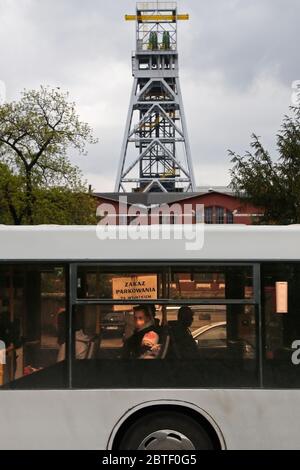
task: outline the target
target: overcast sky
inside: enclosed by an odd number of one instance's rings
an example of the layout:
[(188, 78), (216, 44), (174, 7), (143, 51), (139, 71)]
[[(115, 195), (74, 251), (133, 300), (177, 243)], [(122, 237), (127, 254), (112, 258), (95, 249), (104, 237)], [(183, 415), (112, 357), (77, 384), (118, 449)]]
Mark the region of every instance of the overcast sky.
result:
[[(180, 78), (189, 130), (197, 185), (228, 184), (230, 163), (227, 153), (228, 148), (241, 152), (249, 148), (250, 134), (254, 132), (261, 136), (266, 146), (273, 152), (276, 132), (291, 104), (292, 82), (300, 79), (299, 60), (299, 40), (300, 0), (179, 0), (180, 11), (190, 13), (191, 21), (179, 23)], [(131, 52), (135, 46), (134, 24), (123, 21), (124, 13), (134, 13), (136, 2), (129, 0), (0, 0), (0, 80), (5, 82), (8, 100), (17, 99), (22, 89), (36, 88), (43, 84), (68, 90), (76, 103), (81, 118), (91, 124), (100, 140), (85, 157), (72, 156), (72, 161), (79, 165), (88, 180), (97, 191), (113, 191), (131, 88)]]

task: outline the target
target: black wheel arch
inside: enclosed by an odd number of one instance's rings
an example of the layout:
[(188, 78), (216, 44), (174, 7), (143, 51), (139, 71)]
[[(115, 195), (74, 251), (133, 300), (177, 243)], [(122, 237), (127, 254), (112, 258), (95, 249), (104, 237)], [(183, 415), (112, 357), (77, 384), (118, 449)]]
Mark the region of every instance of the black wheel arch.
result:
[(174, 402), (175, 403), (149, 403), (139, 407), (125, 416), (117, 426), (111, 437), (111, 450), (115, 451), (119, 449), (120, 444), (127, 430), (141, 418), (147, 417), (155, 412), (159, 412), (171, 414), (175, 412), (192, 419), (201, 427), (206, 431), (212, 443), (214, 450), (220, 450), (225, 448), (224, 440), (220, 430), (214, 422), (206, 416), (204, 411), (189, 404), (178, 403)]

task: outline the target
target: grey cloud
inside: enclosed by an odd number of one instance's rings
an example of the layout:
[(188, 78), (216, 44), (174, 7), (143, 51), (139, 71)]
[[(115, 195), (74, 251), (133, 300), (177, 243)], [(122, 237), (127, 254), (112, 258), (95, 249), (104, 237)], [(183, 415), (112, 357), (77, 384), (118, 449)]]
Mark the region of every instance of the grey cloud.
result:
[(232, 1), (214, 0), (210, 2), (185, 2), (186, 5), (190, 4), (192, 8), (191, 24), (194, 25), (192, 32), (188, 31), (186, 35), (190, 36), (188, 40), (189, 52), (186, 56), (187, 65), (196, 71), (216, 70), (223, 74), (229, 85), (240, 88), (248, 87), (258, 73), (269, 70), (285, 83), (289, 83), (299, 75), (299, 53), (297, 45), (298, 41), (297, 34), (300, 16), (300, 2), (296, 0), (253, 0), (249, 1), (241, 0)]
[[(179, 0), (180, 10), (191, 14), (191, 22), (181, 22), (179, 30), (179, 44), (182, 87), (190, 133), (194, 163), (199, 184), (220, 184), (229, 180), (226, 171), (230, 165), (226, 152), (228, 147), (241, 152), (248, 147), (250, 135), (254, 131), (263, 136), (266, 143), (274, 152), (274, 137), (283, 116), (289, 109), (291, 92), (290, 87), (293, 80), (300, 79), (297, 45), (300, 4), (299, 0)], [(131, 52), (134, 48), (134, 24), (123, 21), (124, 14), (134, 12), (135, 4), (133, 0), (19, 0), (2, 0), (0, 6), (0, 52), (1, 56), (0, 77), (6, 84), (9, 99), (14, 99), (23, 88), (32, 88), (47, 84), (69, 90), (71, 98), (75, 100), (82, 118), (90, 122), (100, 140), (99, 144), (90, 148), (88, 157), (80, 158), (72, 153), (72, 160), (79, 165), (97, 189), (112, 190), (119, 156), (131, 86)]]

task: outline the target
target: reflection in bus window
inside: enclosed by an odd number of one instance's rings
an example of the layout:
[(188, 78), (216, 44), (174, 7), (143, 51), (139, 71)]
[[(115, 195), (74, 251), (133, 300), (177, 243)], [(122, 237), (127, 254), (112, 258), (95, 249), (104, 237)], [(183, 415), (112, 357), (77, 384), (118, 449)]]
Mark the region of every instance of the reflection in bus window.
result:
[(207, 298), (232, 299), (249, 299), (253, 297), (253, 276), (252, 267), (246, 266), (231, 267), (213, 266), (204, 266), (203, 268), (185, 269), (173, 269), (170, 285), (170, 296), (174, 299), (203, 299)]
[(222, 348), (226, 347), (227, 343), (226, 334), (226, 325), (225, 321), (220, 323), (217, 323), (203, 327), (198, 329), (193, 332), (193, 336), (199, 348), (208, 347), (213, 347)]

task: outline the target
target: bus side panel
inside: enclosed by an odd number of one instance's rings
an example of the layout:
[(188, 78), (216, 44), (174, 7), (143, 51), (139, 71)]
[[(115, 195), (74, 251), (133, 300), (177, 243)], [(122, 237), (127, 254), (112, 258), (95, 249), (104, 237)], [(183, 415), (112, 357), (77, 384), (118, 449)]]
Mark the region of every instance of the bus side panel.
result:
[(300, 391), (294, 390), (164, 390), (113, 390), (66, 391), (0, 391), (0, 449), (12, 450), (17, 449), (92, 449), (101, 450), (107, 448), (111, 434), (117, 424), (126, 414), (130, 415), (136, 407), (165, 402), (192, 405), (204, 410), (212, 419), (223, 435), (226, 449), (300, 449), (300, 443), (298, 434), (300, 418)]

